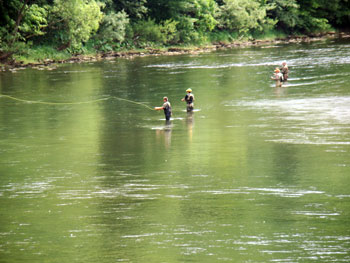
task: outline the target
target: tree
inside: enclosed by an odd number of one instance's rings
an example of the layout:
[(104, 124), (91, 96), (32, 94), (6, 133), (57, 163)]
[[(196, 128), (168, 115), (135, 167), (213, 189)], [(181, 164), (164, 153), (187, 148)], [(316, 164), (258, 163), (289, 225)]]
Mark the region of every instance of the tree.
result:
[(253, 30), (257, 30), (262, 31), (266, 27), (272, 27), (275, 23), (275, 21), (271, 19), (266, 17), (266, 12), (274, 7), (270, 5), (261, 5), (258, 1), (254, 0), (224, 0), (225, 4), (220, 7), (220, 14), (219, 16), (220, 28), (225, 29), (231, 31), (237, 31), (241, 35), (245, 35), (249, 32)]
[(328, 14), (326, 16), (327, 18), (333, 26), (340, 27), (349, 27), (350, 23), (350, 4), (349, 0), (342, 0), (328, 1), (324, 0), (325, 4), (324, 6), (330, 7), (329, 10)]
[(267, 16), (273, 19), (277, 19), (277, 27), (282, 30), (289, 33), (293, 32), (293, 31), (298, 24), (300, 24), (300, 18), (299, 13), (300, 15), (299, 6), (296, 0), (268, 0), (267, 3), (274, 6), (274, 8), (267, 11)]
[[(349, 6), (349, 2), (346, 0), (343, 1), (339, 0), (325, 1), (327, 0), (307, 0), (309, 1), (301, 0), (296, 0), (300, 6), (300, 14), (302, 22), (299, 26), (302, 32), (308, 33), (316, 31), (325, 31), (330, 29), (330, 21), (333, 21), (334, 24), (340, 22), (345, 12), (350, 10)], [(350, 17), (349, 12), (347, 14), (349, 19)], [(347, 4), (341, 4), (347, 1)]]
[(160, 0), (148, 0), (147, 4), (148, 12), (148, 16), (155, 20), (156, 22), (161, 23), (162, 21), (169, 20), (176, 21), (177, 25), (176, 27), (177, 31), (177, 39), (181, 42), (185, 42), (198, 41), (203, 39), (207, 33), (213, 30), (217, 24), (216, 17), (218, 10), (218, 4), (213, 0), (180, 0), (176, 1)]
[(195, 26), (200, 32), (209, 32), (213, 30), (217, 24), (218, 23), (216, 19), (217, 14), (219, 9), (215, 1), (213, 0), (197, 0), (193, 2), (193, 17), (196, 19)]
[(147, 13), (148, 9), (146, 6), (147, 0), (101, 0), (102, 3), (103, 1), (106, 5), (106, 9), (112, 10), (117, 13), (123, 11), (127, 14), (130, 19), (134, 21), (139, 20), (144, 18)]
[(47, 4), (41, 7), (33, 1), (25, 0), (26, 1), (15, 0), (11, 1), (0, 1), (0, 11), (3, 15), (0, 21), (0, 60), (4, 60), (10, 57), (14, 53), (18, 52), (26, 44), (28, 39), (34, 36), (43, 35), (44, 33), (43, 29), (47, 26)]
[(146, 20), (142, 20), (137, 22), (133, 24), (133, 38), (134, 44), (140, 47), (146, 47), (151, 46), (155, 44), (167, 44), (172, 43), (177, 40), (177, 33), (176, 26), (178, 22), (177, 21), (169, 20), (157, 24), (154, 20), (150, 19)]
[(79, 51), (82, 46), (82, 43), (87, 41), (93, 33), (97, 31), (100, 23), (103, 17), (103, 13), (101, 12), (100, 7), (94, 0), (90, 0), (86, 1), (82, 0), (55, 0), (51, 15), (52, 23), (56, 26), (51, 28), (58, 38), (61, 44), (59, 48), (61, 50), (68, 48), (73, 52)]
[(129, 24), (129, 19), (127, 14), (123, 11), (116, 13), (113, 11), (103, 17), (100, 27), (97, 33), (94, 37), (98, 43), (97, 46), (98, 49), (106, 50), (113, 50), (117, 46), (124, 41), (125, 37), (126, 26)]

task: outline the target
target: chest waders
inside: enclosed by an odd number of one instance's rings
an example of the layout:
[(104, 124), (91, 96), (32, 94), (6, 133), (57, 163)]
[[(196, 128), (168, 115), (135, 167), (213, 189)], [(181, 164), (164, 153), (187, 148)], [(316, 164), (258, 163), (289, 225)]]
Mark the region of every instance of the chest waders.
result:
[(187, 103), (187, 108), (186, 106), (187, 112), (189, 112), (193, 111), (194, 107), (193, 100), (194, 100), (194, 96), (191, 94), (187, 94), (185, 98), (185, 100)]
[(165, 116), (165, 118), (167, 121), (170, 120), (171, 114), (172, 116), (171, 106), (169, 102), (165, 102), (167, 103), (164, 103), (163, 107)]

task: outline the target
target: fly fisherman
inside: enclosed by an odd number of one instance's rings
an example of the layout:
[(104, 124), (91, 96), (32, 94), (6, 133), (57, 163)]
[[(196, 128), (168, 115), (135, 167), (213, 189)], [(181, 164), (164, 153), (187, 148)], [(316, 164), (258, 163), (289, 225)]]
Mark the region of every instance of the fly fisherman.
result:
[(187, 94), (186, 95), (182, 100), (182, 101), (186, 101), (187, 105), (187, 112), (189, 112), (193, 111), (194, 105), (193, 103), (194, 99), (194, 95), (192, 93), (192, 88), (191, 90), (190, 88), (186, 90)]
[(287, 81), (288, 77), (288, 74), (289, 70), (287, 65), (285, 61), (284, 63), (283, 61), (282, 66), (280, 69), (281, 72), (283, 76), (283, 81)]
[(169, 102), (167, 97), (164, 97), (163, 100), (164, 103), (163, 104), (161, 107), (156, 107), (153, 109), (158, 110), (164, 110), (165, 118), (168, 122), (169, 121), (172, 114), (171, 106), (170, 102)]
[(272, 75), (271, 79), (276, 81), (276, 86), (282, 86), (283, 78), (283, 74), (281, 73), (279, 68), (276, 68), (274, 72), (275, 72), (273, 76)]

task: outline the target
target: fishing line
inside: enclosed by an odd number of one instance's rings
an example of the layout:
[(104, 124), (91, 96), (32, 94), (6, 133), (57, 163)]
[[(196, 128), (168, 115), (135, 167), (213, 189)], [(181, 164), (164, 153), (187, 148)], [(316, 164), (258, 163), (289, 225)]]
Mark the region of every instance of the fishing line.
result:
[(86, 101), (78, 102), (52, 102), (38, 101), (34, 101), (22, 99), (8, 95), (2, 94), (0, 94), (0, 98), (2, 97), (17, 101), (25, 103), (37, 104), (54, 105), (74, 105), (85, 104), (94, 103), (111, 99), (115, 99), (128, 102), (131, 103), (137, 104), (145, 107), (151, 110), (155, 110), (154, 109), (143, 103), (130, 100), (121, 98), (115, 96)]
[(117, 97), (114, 96), (109, 98), (113, 98), (119, 100), (125, 101), (131, 103), (137, 104), (145, 107), (151, 110), (154, 110), (154, 108), (152, 108), (147, 105), (143, 103), (130, 100)]
[(94, 100), (79, 102), (52, 102), (36, 101), (26, 100), (22, 99), (7, 95), (1, 94), (0, 93), (0, 97), (3, 97), (14, 100), (26, 103), (37, 104), (55, 105), (72, 105), (81, 104), (92, 103), (108, 99), (109, 98), (103, 98)]

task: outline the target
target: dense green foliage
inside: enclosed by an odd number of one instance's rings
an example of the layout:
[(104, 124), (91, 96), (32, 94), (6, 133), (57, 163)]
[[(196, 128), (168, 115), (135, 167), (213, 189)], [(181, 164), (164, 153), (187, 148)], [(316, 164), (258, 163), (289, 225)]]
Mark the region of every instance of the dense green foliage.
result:
[(5, 60), (15, 54), (27, 53), (33, 45), (37, 48), (41, 46), (47, 46), (73, 54), (83, 53), (88, 50), (109, 51), (114, 50), (165, 45), (199, 44), (214, 41), (229, 41), (235, 38), (261, 36), (273, 31), (288, 34), (306, 34), (325, 31), (344, 27), (350, 23), (350, 0), (198, 0), (26, 0), (0, 0), (0, 60)]
[(220, 26), (225, 29), (232, 31), (237, 31), (241, 35), (247, 34), (253, 30), (257, 30), (261, 31), (265, 28), (271, 28), (276, 23), (270, 18), (266, 16), (266, 11), (275, 7), (269, 4), (261, 5), (258, 1), (235, 0), (223, 0), (224, 4), (221, 8), (220, 19)]

